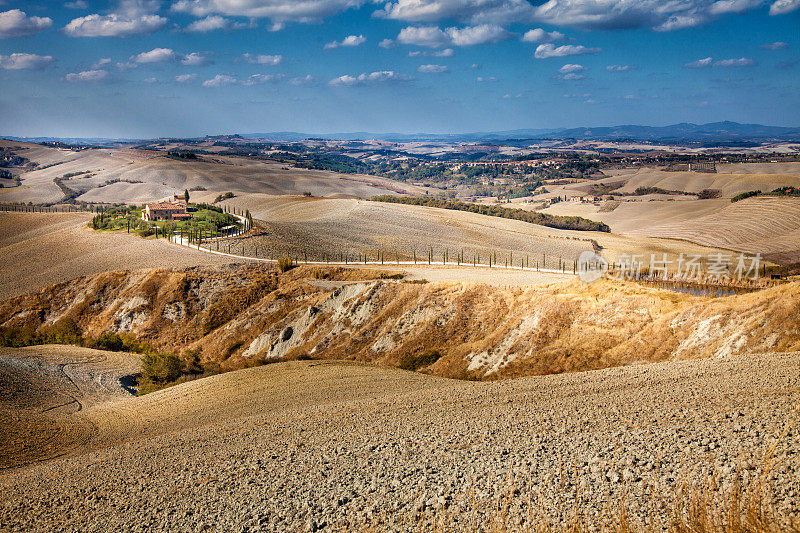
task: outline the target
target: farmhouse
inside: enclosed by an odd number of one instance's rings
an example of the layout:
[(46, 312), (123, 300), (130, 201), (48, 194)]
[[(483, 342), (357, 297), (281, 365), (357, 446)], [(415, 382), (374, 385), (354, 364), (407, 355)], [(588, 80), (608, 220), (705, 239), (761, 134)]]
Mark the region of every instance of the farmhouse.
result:
[(180, 203), (171, 201), (164, 201), (146, 205), (142, 213), (143, 220), (148, 221), (171, 220), (184, 220), (189, 218), (191, 214), (187, 213), (185, 200)]

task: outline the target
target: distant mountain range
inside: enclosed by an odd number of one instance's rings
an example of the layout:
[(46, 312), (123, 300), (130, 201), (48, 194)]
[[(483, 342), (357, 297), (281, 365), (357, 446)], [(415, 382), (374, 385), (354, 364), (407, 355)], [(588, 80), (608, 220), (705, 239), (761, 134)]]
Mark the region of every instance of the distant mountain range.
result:
[(482, 132), (459, 134), (413, 134), (354, 132), (350, 133), (310, 134), (291, 132), (280, 132), (245, 134), (241, 137), (252, 139), (267, 139), (290, 142), (313, 138), (332, 140), (354, 140), (377, 139), (393, 142), (499, 142), (511, 140), (568, 140), (621, 141), (625, 140), (670, 143), (680, 143), (796, 141), (800, 141), (800, 128), (769, 126), (754, 124), (742, 124), (726, 121), (699, 125), (686, 123), (664, 126), (623, 125), (610, 127), (586, 127), (566, 129), (524, 129), (494, 132)]
[[(236, 136), (220, 136), (288, 142), (294, 142), (311, 139), (354, 141), (372, 139), (378, 139), (390, 142), (484, 142), (491, 143), (556, 140), (619, 141), (634, 141), (669, 144), (698, 143), (707, 145), (776, 142), (800, 142), (800, 127), (782, 127), (724, 121), (704, 124), (683, 123), (666, 126), (623, 125), (608, 127), (586, 127), (563, 129), (523, 129), (493, 132), (481, 132), (457, 134), (437, 134), (419, 133), (415, 134), (358, 132), (317, 134), (283, 131), (277, 132), (240, 134)], [(70, 143), (100, 144), (112, 142), (127, 142), (142, 141), (143, 139), (92, 139), (40, 137), (29, 138), (5, 137), (12, 140), (34, 142), (49, 142), (58, 141)]]

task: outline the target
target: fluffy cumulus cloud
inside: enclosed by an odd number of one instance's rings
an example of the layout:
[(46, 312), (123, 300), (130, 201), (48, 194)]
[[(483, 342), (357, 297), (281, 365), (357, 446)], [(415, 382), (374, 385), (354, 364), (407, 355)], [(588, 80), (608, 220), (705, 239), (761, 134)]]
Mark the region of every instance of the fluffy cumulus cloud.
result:
[(238, 83), (237, 78), (228, 75), (218, 74), (213, 78), (203, 81), (202, 86), (205, 87), (220, 87), (233, 84)]
[[(649, 27), (657, 31), (670, 31), (704, 24), (728, 13), (741, 13), (758, 7), (764, 4), (764, 0), (686, 0), (665, 2), (661, 0), (550, 0), (535, 8), (535, 19), (559, 26), (568, 26), (589, 29), (619, 29)], [(776, 0), (770, 7), (770, 14), (782, 14), (800, 8), (800, 0)]]
[(188, 13), (198, 17), (204, 17), (209, 15), (238, 16), (257, 18), (267, 18), (275, 21), (279, 24), (286, 21), (307, 22), (317, 22), (325, 18), (345, 10), (360, 6), (365, 0), (215, 0), (178, 0), (172, 3), (171, 9), (177, 12)]
[(606, 70), (610, 72), (625, 72), (638, 69), (637, 65), (626, 64), (624, 65), (616, 64), (606, 66)]
[(780, 15), (789, 13), (796, 10), (800, 9), (800, 0), (776, 0), (771, 6), (769, 11), (770, 15)]
[(570, 73), (581, 72), (586, 70), (586, 67), (579, 64), (565, 64), (559, 69), (559, 73), (563, 74)]
[(141, 64), (150, 63), (164, 63), (176, 61), (180, 56), (174, 50), (166, 48), (156, 48), (147, 52), (143, 52), (131, 58), (133, 62)]
[(448, 67), (444, 65), (430, 64), (425, 64), (418, 67), (417, 70), (418, 72), (423, 73), (435, 74), (448, 72)]
[(577, 55), (595, 54), (601, 52), (602, 48), (596, 48), (586, 47), (582, 45), (564, 45), (556, 47), (555, 45), (549, 43), (538, 45), (534, 53), (534, 57), (538, 59), (544, 59), (556, 57), (563, 57)]
[(740, 58), (734, 58), (714, 61), (712, 57), (707, 57), (683, 65), (687, 68), (696, 69), (700, 69), (712, 67), (746, 67), (755, 65), (755, 61), (751, 58), (742, 57)]
[(275, 66), (281, 63), (283, 59), (282, 55), (254, 54), (246, 53), (242, 55), (241, 59), (247, 63), (272, 66)]
[(11, 38), (32, 35), (48, 28), (52, 26), (52, 19), (45, 17), (40, 17), (36, 16), (28, 17), (25, 12), (18, 9), (14, 9), (0, 12), (0, 38)]
[(34, 54), (22, 53), (13, 53), (9, 55), (0, 55), (0, 68), (7, 70), (38, 70), (43, 68), (53, 62), (53, 56), (43, 56)]
[(496, 24), (533, 20), (535, 15), (535, 8), (526, 0), (397, 0), (385, 2), (384, 8), (375, 12), (376, 16), (385, 18), (415, 22), (435, 22), (441, 20), (457, 20), (473, 24), (489, 23)]
[(564, 39), (565, 35), (557, 31), (548, 32), (541, 28), (535, 28), (524, 33), (521, 40), (525, 42), (536, 43), (548, 43), (560, 41)]
[(489, 24), (483, 24), (475, 26), (469, 26), (461, 28), (451, 27), (443, 30), (436, 26), (408, 27), (402, 29), (398, 35), (396, 41), (402, 44), (421, 46), (432, 48), (442, 48), (446, 46), (469, 46), (490, 43), (495, 43), (510, 38), (511, 34), (500, 26)]
[(124, 65), (134, 67), (141, 64), (158, 63), (166, 63), (179, 62), (186, 66), (203, 66), (213, 63), (206, 53), (194, 52), (185, 55), (168, 48), (157, 48), (131, 57), (129, 63)]
[(383, 71), (376, 71), (368, 74), (364, 73), (357, 76), (345, 75), (332, 79), (328, 85), (342, 87), (375, 84), (390, 82), (398, 82), (409, 81), (414, 78), (389, 70)]
[(333, 41), (328, 43), (324, 45), (324, 50), (333, 49), (341, 47), (355, 47), (359, 46), (368, 40), (362, 35), (351, 35), (346, 37), (340, 41)]
[(181, 58), (181, 63), (186, 66), (203, 66), (208, 65), (213, 63), (212, 59), (206, 54), (197, 52), (193, 52)]
[(95, 82), (100, 81), (106, 78), (108, 74), (106, 70), (88, 70), (76, 73), (68, 73), (65, 77), (66, 81), (75, 83), (80, 82)]
[(568, 81), (580, 80), (585, 78), (585, 75), (583, 73), (587, 68), (579, 64), (566, 64), (559, 68), (557, 78)]
[(65, 34), (72, 37), (128, 37), (152, 33), (161, 29), (166, 25), (167, 19), (155, 13), (158, 9), (160, 4), (159, 0), (121, 0), (115, 11), (106, 15), (94, 14), (74, 19), (67, 24), (64, 29)]
[(186, 27), (185, 31), (191, 33), (205, 33), (220, 30), (235, 30), (247, 28), (251, 28), (256, 26), (255, 22), (248, 23), (236, 22), (218, 15), (209, 15), (209, 16), (196, 20)]

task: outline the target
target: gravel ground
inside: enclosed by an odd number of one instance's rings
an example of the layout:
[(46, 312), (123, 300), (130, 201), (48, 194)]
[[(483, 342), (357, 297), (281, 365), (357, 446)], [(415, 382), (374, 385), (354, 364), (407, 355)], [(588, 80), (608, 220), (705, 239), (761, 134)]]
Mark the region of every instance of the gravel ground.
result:
[[(579, 509), (593, 527), (619, 511), (622, 500), (635, 527), (647, 523), (658, 529), (668, 524), (674, 493), (683, 487), (700, 490), (717, 481), (722, 490), (764, 478), (777, 512), (796, 516), (800, 509), (800, 435), (793, 413), (800, 401), (800, 353), (650, 364), (597, 371), (482, 383), (455, 381), (354, 363), (301, 361), (263, 366), (191, 382), (150, 395), (98, 405), (80, 414), (99, 428), (89, 452), (0, 474), (0, 531), (113, 531), (218, 530), (222, 531), (459, 530), (499, 529), (498, 519), (511, 531), (545, 523), (564, 525)], [(762, 475), (762, 458), (777, 439), (774, 467)]]

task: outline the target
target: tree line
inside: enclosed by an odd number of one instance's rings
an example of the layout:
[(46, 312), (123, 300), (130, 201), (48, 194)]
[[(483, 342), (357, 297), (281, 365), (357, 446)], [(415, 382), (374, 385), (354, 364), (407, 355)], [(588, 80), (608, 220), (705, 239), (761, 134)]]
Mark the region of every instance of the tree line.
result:
[(453, 210), (464, 211), (491, 216), (522, 221), (553, 228), (583, 231), (593, 231), (610, 232), (610, 227), (604, 223), (575, 216), (562, 216), (523, 210), (518, 208), (510, 208), (494, 205), (476, 204), (451, 200), (445, 200), (433, 198), (415, 197), (404, 197), (384, 195), (373, 197), (373, 201), (430, 207), (434, 207)]

